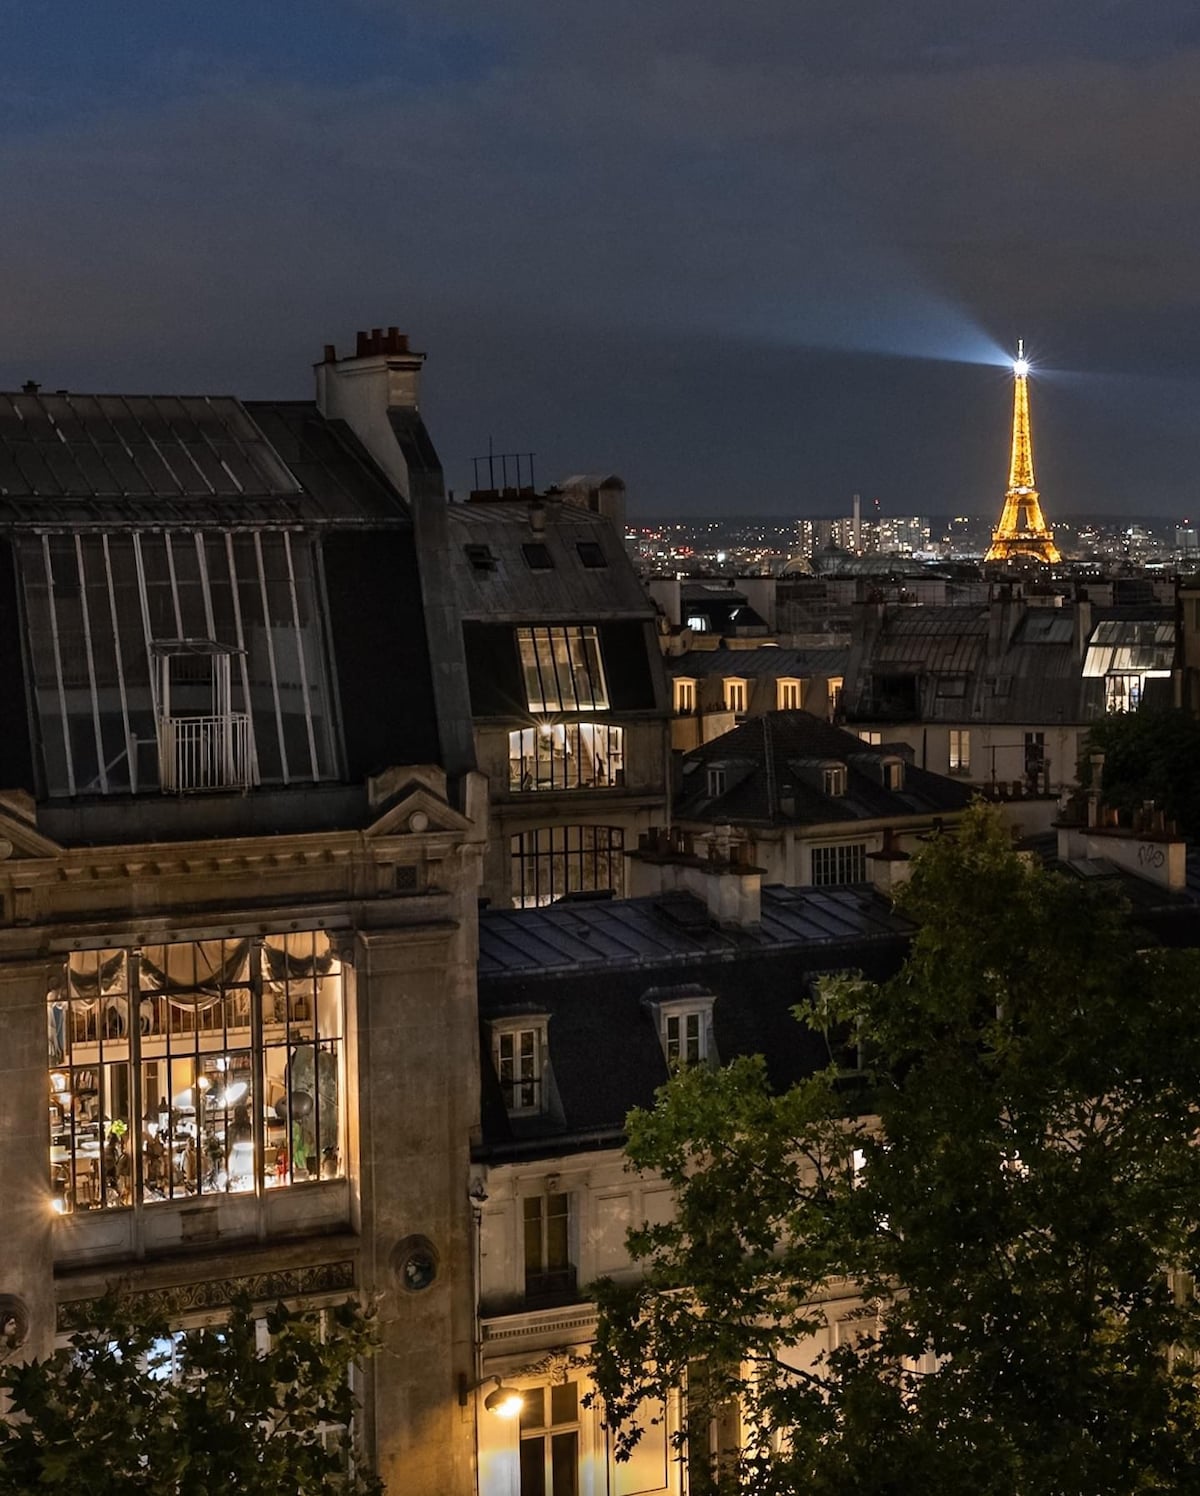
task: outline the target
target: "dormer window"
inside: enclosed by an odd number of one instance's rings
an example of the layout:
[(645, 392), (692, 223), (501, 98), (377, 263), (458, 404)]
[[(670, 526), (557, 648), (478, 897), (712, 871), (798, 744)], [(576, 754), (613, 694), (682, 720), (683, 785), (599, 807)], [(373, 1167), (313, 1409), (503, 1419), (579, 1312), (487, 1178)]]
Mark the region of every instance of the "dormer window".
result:
[(672, 1071), (708, 1062), (716, 1057), (712, 1031), (714, 996), (699, 986), (688, 985), (681, 987), (655, 988), (646, 994), (643, 1000), (654, 1014), (665, 1060)]
[(744, 715), (746, 711), (747, 691), (747, 684), (745, 679), (737, 678), (725, 678), (724, 683), (724, 703), (726, 711), (739, 715)]
[(510, 1117), (539, 1114), (545, 1110), (545, 1079), (548, 1017), (542, 1013), (495, 1021), (491, 1024), (494, 1064), (506, 1110)]
[(674, 710), (677, 715), (691, 714), (695, 711), (696, 699), (696, 681), (691, 678), (676, 677), (673, 684), (674, 698)]
[(830, 763), (822, 766), (821, 773), (822, 791), (826, 796), (839, 797), (846, 795), (848, 775), (846, 765), (838, 763)]
[(708, 765), (706, 772), (706, 790), (708, 799), (715, 799), (725, 794), (727, 786), (727, 772), (724, 765)]
[(608, 710), (609, 702), (597, 628), (592, 625), (520, 627), (516, 630), (528, 708), (532, 712)]
[(897, 792), (903, 791), (905, 784), (905, 764), (903, 759), (897, 757), (884, 759), (881, 765), (884, 786), (890, 791)]
[(777, 683), (777, 710), (801, 710), (803, 699), (803, 689), (801, 680), (794, 678), (778, 678)]

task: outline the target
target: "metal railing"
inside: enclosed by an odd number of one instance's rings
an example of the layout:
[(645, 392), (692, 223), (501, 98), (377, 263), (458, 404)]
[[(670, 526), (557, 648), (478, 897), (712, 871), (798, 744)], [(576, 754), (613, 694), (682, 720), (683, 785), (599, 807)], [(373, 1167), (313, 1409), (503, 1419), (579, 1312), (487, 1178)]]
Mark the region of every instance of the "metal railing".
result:
[(160, 788), (166, 792), (248, 789), (257, 779), (254, 745), (250, 717), (244, 713), (231, 713), (223, 716), (159, 717), (157, 726)]

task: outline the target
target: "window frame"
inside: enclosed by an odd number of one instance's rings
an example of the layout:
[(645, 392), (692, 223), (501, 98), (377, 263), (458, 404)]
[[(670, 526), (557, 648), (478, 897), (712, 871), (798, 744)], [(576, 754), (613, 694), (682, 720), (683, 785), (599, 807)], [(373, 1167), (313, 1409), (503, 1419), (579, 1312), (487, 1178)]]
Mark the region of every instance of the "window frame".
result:
[(607, 711), (611, 706), (598, 627), (590, 624), (540, 624), (516, 626), (515, 633), (528, 710), (534, 713)]
[(948, 773), (952, 775), (969, 775), (971, 767), (971, 730), (967, 728), (950, 728), (949, 732), (948, 751)]
[[(508, 1117), (528, 1117), (542, 1115), (546, 1108), (546, 1080), (548, 1065), (548, 1014), (532, 1012), (490, 1022), (493, 1065)], [(518, 1067), (509, 1078), (504, 1077), (506, 1065)], [(512, 1051), (505, 1055), (506, 1046)]]
[(778, 710), (802, 710), (804, 706), (804, 683), (800, 678), (792, 677), (778, 677), (776, 681), (776, 705)]
[[(810, 848), (810, 886), (817, 887), (862, 886), (870, 882), (867, 872), (867, 842), (838, 842), (818, 845)], [(851, 876), (857, 872), (862, 876)]]
[(732, 713), (736, 716), (744, 716), (747, 710), (748, 690), (748, 683), (746, 678), (738, 677), (724, 677), (723, 682), (723, 697), (725, 710)]

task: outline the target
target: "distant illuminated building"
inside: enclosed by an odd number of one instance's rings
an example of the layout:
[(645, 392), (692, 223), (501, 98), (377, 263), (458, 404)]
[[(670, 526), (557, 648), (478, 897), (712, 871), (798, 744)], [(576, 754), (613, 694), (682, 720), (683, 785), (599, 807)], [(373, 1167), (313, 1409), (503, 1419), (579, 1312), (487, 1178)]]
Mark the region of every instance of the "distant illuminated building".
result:
[(1023, 342), (1018, 343), (1018, 356), (1013, 365), (1015, 381), (1011, 456), (1009, 482), (1001, 518), (985, 557), (985, 561), (1008, 561), (1024, 556), (1050, 564), (1057, 563), (1062, 559), (1043, 516), (1035, 484), (1028, 399), (1029, 363), (1024, 357)]

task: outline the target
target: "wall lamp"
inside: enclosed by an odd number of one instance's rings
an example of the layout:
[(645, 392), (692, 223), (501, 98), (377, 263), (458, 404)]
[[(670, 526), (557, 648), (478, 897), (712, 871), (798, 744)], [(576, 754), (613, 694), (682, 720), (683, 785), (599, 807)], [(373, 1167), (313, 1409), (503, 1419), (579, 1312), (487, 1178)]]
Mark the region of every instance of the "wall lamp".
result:
[(484, 1400), (485, 1409), (501, 1418), (510, 1419), (519, 1415), (523, 1408), (524, 1394), (516, 1388), (505, 1385), (499, 1375), (493, 1374), (474, 1382), (469, 1381), (465, 1374), (460, 1374), (458, 1380), (459, 1407), (467, 1408), (470, 1394), (491, 1382), (498, 1384)]

